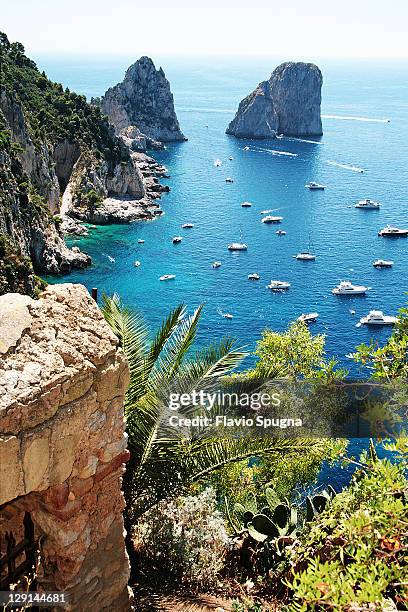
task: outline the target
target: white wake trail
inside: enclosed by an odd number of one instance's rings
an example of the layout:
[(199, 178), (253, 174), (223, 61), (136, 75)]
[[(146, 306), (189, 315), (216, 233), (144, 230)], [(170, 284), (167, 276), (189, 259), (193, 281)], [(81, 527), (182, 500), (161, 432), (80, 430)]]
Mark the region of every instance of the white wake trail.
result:
[(385, 123), (389, 123), (391, 121), (388, 119), (373, 118), (367, 117), (352, 116), (334, 115), (322, 115), (322, 118), (328, 119), (345, 120), (349, 120), (365, 122)]
[(359, 167), (347, 164), (343, 164), (332, 160), (328, 160), (327, 163), (331, 165), (339, 167), (345, 169), (350, 170), (357, 173), (364, 173), (365, 171), (364, 169)]

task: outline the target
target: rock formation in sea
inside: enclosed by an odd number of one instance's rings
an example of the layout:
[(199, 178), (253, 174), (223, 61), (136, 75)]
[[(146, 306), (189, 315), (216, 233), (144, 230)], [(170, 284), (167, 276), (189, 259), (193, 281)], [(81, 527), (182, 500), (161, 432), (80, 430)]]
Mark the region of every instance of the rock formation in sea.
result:
[(134, 150), (146, 152), (146, 148), (160, 149), (161, 143), (187, 140), (181, 131), (174, 107), (174, 101), (169, 82), (166, 78), (162, 68), (156, 69), (152, 60), (147, 57), (142, 57), (128, 68), (123, 81), (107, 90), (100, 102), (101, 111), (108, 116), (109, 120), (115, 128), (117, 134), (123, 136), (128, 145)]
[(322, 135), (321, 111), (321, 99), (322, 75), (320, 70), (315, 64), (299, 62), (286, 62), (277, 67), (273, 72), (269, 80), (260, 83), (254, 91), (241, 101), (237, 112), (234, 118), (225, 132), (240, 138), (258, 139), (272, 138), (279, 134), (300, 137)]

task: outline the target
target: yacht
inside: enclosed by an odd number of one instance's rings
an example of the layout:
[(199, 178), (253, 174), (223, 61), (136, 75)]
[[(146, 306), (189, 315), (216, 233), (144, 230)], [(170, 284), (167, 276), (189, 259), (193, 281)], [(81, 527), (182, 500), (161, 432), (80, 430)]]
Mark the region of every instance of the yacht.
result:
[(306, 323), (307, 324), (311, 323), (316, 321), (319, 315), (316, 311), (312, 313), (304, 313), (300, 315), (297, 319), (297, 321)]
[(174, 236), (172, 240), (173, 244), (176, 244), (181, 243), (182, 239), (182, 237), (180, 236)]
[(159, 279), (161, 281), (167, 281), (172, 280), (176, 278), (176, 275), (172, 274), (164, 274), (166, 275), (162, 275)]
[(246, 201), (242, 203), (241, 206), (244, 207), (248, 208), (252, 206), (252, 203)]
[(397, 317), (393, 316), (388, 316), (384, 315), (382, 311), (371, 310), (367, 316), (360, 319), (360, 324), (373, 325), (394, 325), (397, 321)]
[(195, 227), (194, 226), (194, 224), (189, 222), (185, 223), (182, 226), (183, 229), (187, 229)]
[(300, 252), (296, 255), (292, 256), (296, 259), (299, 260), (307, 261), (311, 261), (316, 259), (316, 255), (313, 254), (308, 251), (303, 251), (305, 252)]
[(312, 181), (305, 185), (305, 187), (310, 189), (311, 190), (324, 190), (326, 186)]
[(378, 232), (378, 236), (387, 237), (404, 237), (408, 236), (408, 229), (403, 229), (395, 227), (396, 226), (387, 225), (387, 226)]
[(221, 266), (221, 262), (217, 261), (214, 261), (211, 265), (211, 267), (215, 269), (220, 267)]
[(143, 239), (138, 239), (138, 243), (141, 244), (145, 243), (145, 240)]
[(290, 288), (290, 283), (283, 281), (275, 280), (271, 280), (269, 285), (266, 287), (274, 291), (285, 290)]
[(279, 216), (274, 216), (268, 215), (261, 219), (262, 224), (263, 223), (270, 224), (274, 224), (281, 223), (283, 219), (283, 217)]
[(233, 251), (246, 251), (248, 247), (247, 246), (245, 243), (237, 242), (235, 242), (228, 245), (228, 250)]
[(249, 280), (258, 280), (260, 279), (260, 275), (257, 273), (252, 273), (254, 274), (249, 274), (248, 277)]
[(359, 201), (355, 204), (355, 208), (357, 208), (369, 210), (379, 210), (381, 205), (380, 203), (370, 199), (364, 199)]
[(276, 234), (279, 236), (283, 236), (286, 235), (286, 231), (282, 230), (278, 230), (277, 232), (276, 230)]
[(377, 260), (373, 262), (373, 266), (377, 268), (389, 268), (393, 266), (394, 262), (390, 260), (386, 260), (378, 259)]
[(364, 295), (371, 287), (364, 286), (354, 285), (349, 281), (341, 281), (339, 285), (332, 290), (333, 295)]
[(139, 267), (141, 264), (141, 262), (139, 261), (135, 261), (134, 263), (134, 267)]
[(226, 183), (234, 183), (234, 179), (230, 177), (227, 177), (225, 180)]

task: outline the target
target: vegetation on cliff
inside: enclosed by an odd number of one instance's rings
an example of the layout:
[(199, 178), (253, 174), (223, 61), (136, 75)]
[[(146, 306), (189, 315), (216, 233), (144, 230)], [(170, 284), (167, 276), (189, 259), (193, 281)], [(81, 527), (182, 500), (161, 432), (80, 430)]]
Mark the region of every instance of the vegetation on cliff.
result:
[(94, 150), (96, 156), (102, 156), (109, 162), (116, 162), (129, 159), (129, 150), (120, 146), (120, 142), (115, 136), (112, 128), (98, 107), (88, 104), (85, 97), (75, 93), (48, 79), (44, 72), (40, 72), (34, 62), (26, 56), (23, 45), (18, 42), (10, 43), (5, 33), (0, 33), (0, 60), (2, 67), (0, 74), (0, 86), (13, 95), (21, 103), (34, 143), (44, 142), (53, 145), (65, 139)]

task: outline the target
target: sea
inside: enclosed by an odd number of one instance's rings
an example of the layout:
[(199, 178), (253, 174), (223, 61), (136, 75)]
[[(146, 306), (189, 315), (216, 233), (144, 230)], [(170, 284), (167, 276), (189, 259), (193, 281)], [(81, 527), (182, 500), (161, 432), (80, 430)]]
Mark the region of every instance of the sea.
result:
[[(284, 58), (179, 58), (153, 57), (157, 67), (161, 64), (170, 83), (180, 124), (188, 142), (166, 145), (166, 150), (154, 153), (154, 157), (168, 169), (170, 191), (160, 202), (165, 214), (154, 221), (97, 227), (87, 237), (70, 241), (91, 255), (93, 266), (57, 279), (98, 288), (99, 294), (117, 292), (126, 304), (139, 310), (154, 330), (173, 307), (183, 302), (190, 313), (200, 304), (205, 304), (196, 344), (201, 347), (227, 336), (236, 339), (236, 345), (251, 354), (265, 329), (284, 331), (301, 313), (318, 312), (320, 317), (310, 330), (326, 336), (326, 351), (355, 377), (361, 374), (348, 356), (359, 343), (386, 342), (391, 329), (358, 326), (359, 319), (374, 308), (393, 316), (407, 303), (408, 277), (408, 239), (388, 239), (379, 237), (377, 232), (387, 224), (408, 227), (408, 62), (315, 60), (323, 72), (322, 106), (323, 138), (287, 138), (257, 141), (238, 140), (224, 133), (242, 98), (252, 91)], [(103, 95), (106, 89), (122, 80), (127, 67), (139, 57), (41, 56), (34, 57), (38, 65), (50, 78), (87, 97)], [(337, 297), (330, 292), (342, 279), (371, 287), (365, 297)], [(366, 197), (381, 202), (381, 210), (357, 210), (354, 203)], [(266, 287), (272, 279), (291, 282), (289, 291), (275, 294)], [(297, 261), (293, 256), (309, 247), (317, 256), (316, 261)], [(261, 223), (265, 210), (284, 219), (279, 226)], [(228, 243), (241, 240), (249, 246), (246, 252), (228, 252)], [(378, 258), (394, 260), (392, 269), (375, 269), (372, 264)], [(304, 186), (311, 180), (327, 185), (324, 191), (311, 191)], [(173, 281), (159, 282), (159, 277), (165, 274), (177, 275)], [(182, 243), (175, 245), (171, 240), (176, 235), (183, 235)], [(259, 273), (260, 281), (247, 280), (250, 273)], [(182, 223), (193, 222), (194, 229), (181, 229)], [(216, 270), (210, 266), (215, 259), (223, 264)], [(249, 209), (240, 206), (245, 200), (253, 203)], [(287, 235), (277, 236), (276, 230), (283, 229)], [(222, 315), (227, 312), (234, 316), (229, 320)], [(245, 364), (254, 362), (250, 355)]]

